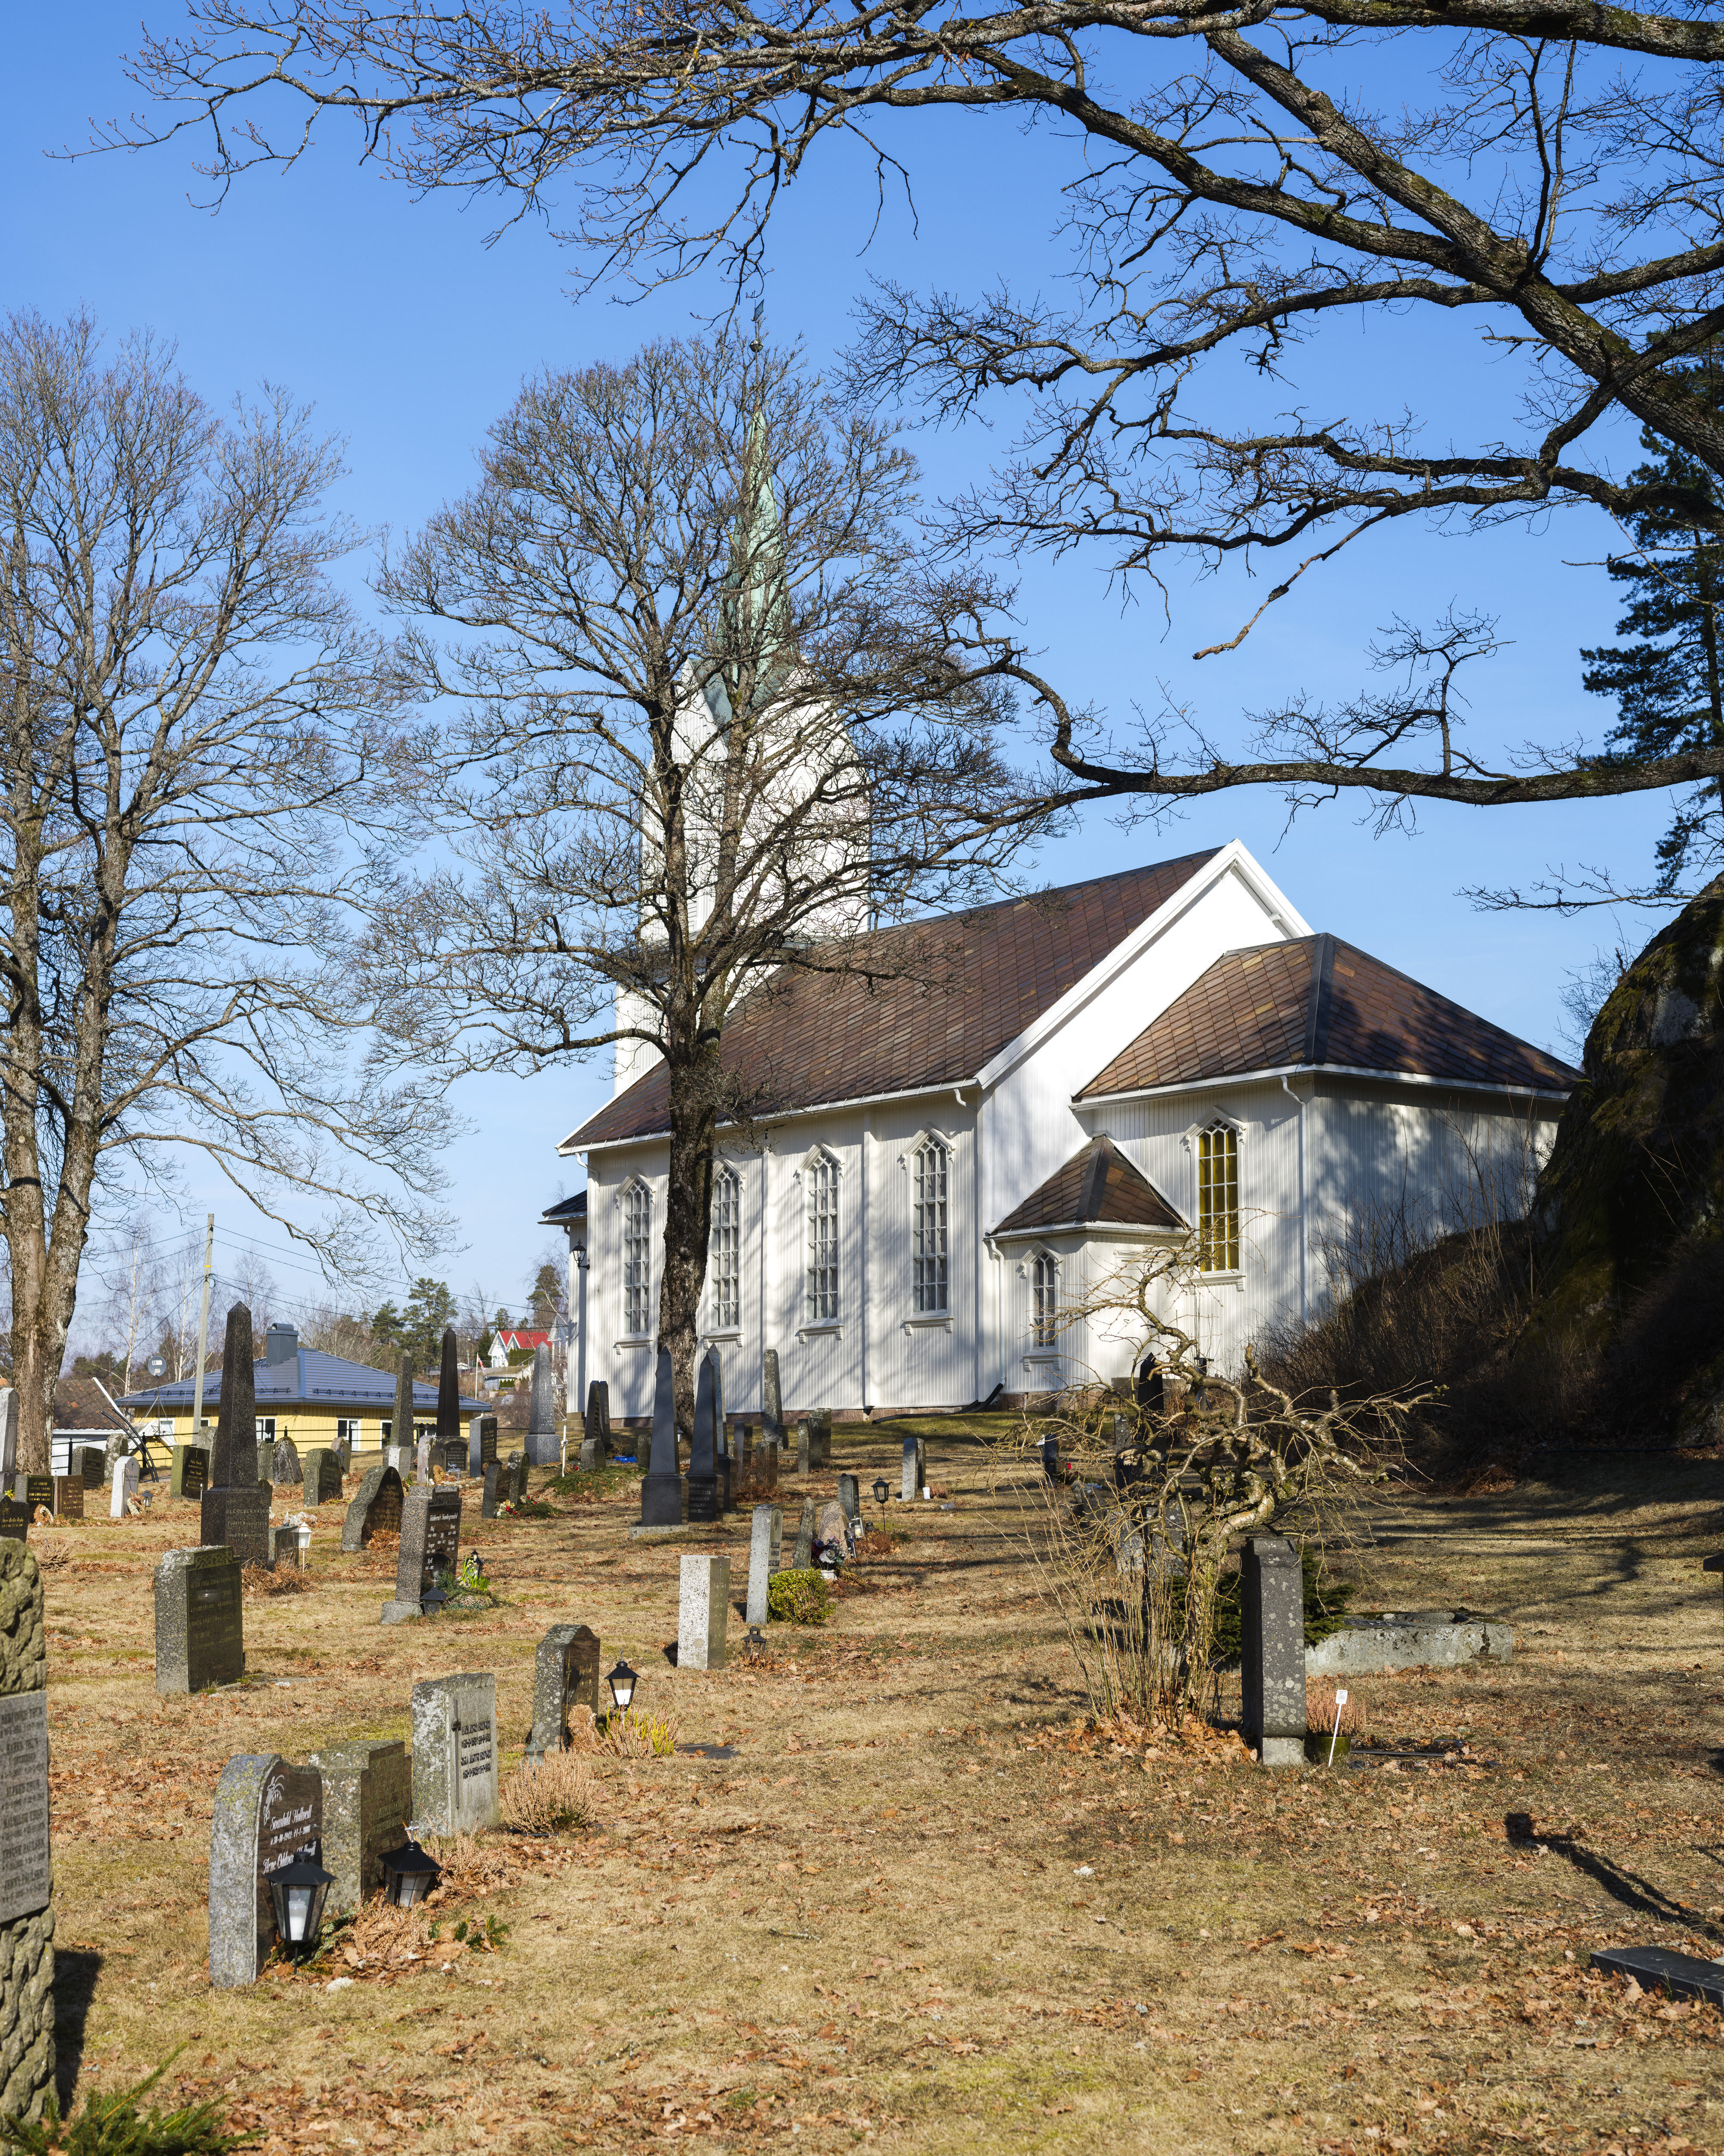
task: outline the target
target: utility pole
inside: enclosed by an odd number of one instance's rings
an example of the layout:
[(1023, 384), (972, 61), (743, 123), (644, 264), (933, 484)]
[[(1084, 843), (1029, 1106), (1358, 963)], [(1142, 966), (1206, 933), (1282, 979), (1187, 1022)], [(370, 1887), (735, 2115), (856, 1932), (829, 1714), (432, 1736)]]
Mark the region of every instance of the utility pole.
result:
[(206, 1243), (201, 1295), (198, 1354), (194, 1385), (194, 1402), (191, 1441), (195, 1444), (201, 1442), (205, 1366), (207, 1359), (213, 1245), (214, 1212), (207, 1215)]

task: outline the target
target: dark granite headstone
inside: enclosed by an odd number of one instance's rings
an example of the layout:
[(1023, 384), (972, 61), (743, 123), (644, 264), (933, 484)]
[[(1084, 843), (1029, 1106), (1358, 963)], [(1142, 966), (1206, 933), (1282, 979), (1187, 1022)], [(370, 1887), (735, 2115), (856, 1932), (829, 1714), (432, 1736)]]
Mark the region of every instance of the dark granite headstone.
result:
[(811, 1435), (811, 1466), (816, 1470), (831, 1466), (832, 1410), (826, 1408), (812, 1419)]
[(482, 1476), (487, 1466), (497, 1461), (498, 1419), (494, 1414), (472, 1417), (468, 1423), (468, 1473), (476, 1477)]
[(673, 1373), (670, 1351), (661, 1348), (657, 1360), (650, 1460), (642, 1483), (641, 1524), (646, 1527), (682, 1525), (684, 1518), (683, 1486), (677, 1465)]
[(416, 1682), (412, 1693), (414, 1829), (416, 1833), (431, 1831), (444, 1835), (477, 1832), (497, 1825), (498, 1757), (494, 1676), (485, 1672)]
[(0, 1495), (0, 1538), (25, 1543), (33, 1517), (30, 1507), (13, 1497)]
[(314, 1509), (326, 1502), (340, 1502), (343, 1493), (343, 1475), (342, 1458), (337, 1451), (330, 1448), (318, 1448), (307, 1452), (302, 1463), (304, 1504)]
[(215, 1794), (208, 1880), (209, 1979), (214, 1988), (231, 1988), (255, 1982), (275, 1940), (275, 1927), (266, 1875), (306, 1853), (316, 1861), (322, 1850), (322, 1777), (315, 1768), (297, 1768), (275, 1754), (237, 1755), (224, 1768)]
[(585, 1456), (586, 1447), (592, 1448), (592, 1466), (604, 1466), (611, 1456), (612, 1446), (608, 1383), (595, 1379), (589, 1385), (584, 1419), (584, 1466), (589, 1465)]
[(856, 1474), (841, 1474), (838, 1479), (838, 1500), (847, 1521), (853, 1529), (860, 1517), (859, 1481)]
[(1590, 1958), (1591, 1968), (1634, 1979), (1644, 1991), (1663, 1989), (1676, 1999), (1695, 1999), (1724, 2009), (1724, 1964), (1655, 1945), (1644, 1947), (1609, 1948), (1594, 1952)]
[(239, 1681), (244, 1673), (243, 1604), (239, 1563), (233, 1552), (224, 1547), (168, 1551), (158, 1563), (155, 1576), (155, 1679), (157, 1693), (190, 1693)]
[(399, 1473), (388, 1463), (381, 1463), (368, 1469), (344, 1516), (342, 1543), (343, 1551), (360, 1550), (368, 1545), (374, 1534), (399, 1532), (404, 1490)]
[(688, 1470), (687, 1518), (692, 1523), (716, 1521), (723, 1508), (722, 1466), (718, 1453), (718, 1440), (722, 1424), (722, 1384), (717, 1351), (710, 1348), (700, 1361), (697, 1375), (696, 1406)]
[[(1043, 1472), (1048, 1480), (1056, 1482), (1059, 1480), (1059, 1440), (1057, 1434), (1050, 1432), (1044, 1435), (1041, 1441), (1041, 1454)], [(907, 1440), (905, 1445), (905, 1481), (908, 1482), (912, 1471), (911, 1440)]]
[(461, 1440), (461, 1434), (457, 1342), (453, 1328), (445, 1327), (441, 1337), (439, 1387), (435, 1436), (444, 1442)]
[(462, 1492), (447, 1484), (433, 1486), (418, 1485), (406, 1496), (402, 1510), (400, 1553), (394, 1599), (383, 1606), (383, 1622), (396, 1622), (421, 1615), (423, 1595), (435, 1584), (439, 1572), (454, 1573), (458, 1564)]
[(1244, 1731), (1264, 1767), (1304, 1764), (1306, 1718), (1302, 1568), (1299, 1554), (1283, 1536), (1258, 1535), (1246, 1537), (1242, 1563), (1242, 1684)]
[(39, 1507), (45, 1507), (52, 1513), (54, 1507), (54, 1477), (45, 1475), (21, 1475), (16, 1478), (13, 1496), (28, 1507), (33, 1518)]
[(172, 1448), (169, 1496), (190, 1502), (200, 1500), (208, 1480), (208, 1450), (206, 1445), (176, 1445)]
[(481, 1511), (481, 1519), (492, 1519), (497, 1517), (499, 1481), (502, 1471), (499, 1464), (493, 1459), (483, 1470)]
[(85, 1486), (80, 1476), (69, 1476), (53, 1478), (55, 1495), (53, 1509), (57, 1518), (82, 1520), (85, 1517)]
[(326, 1903), (330, 1911), (358, 1912), (367, 1894), (383, 1883), (382, 1856), (404, 1845), (412, 1809), (412, 1768), (403, 1740), (361, 1740), (335, 1743), (313, 1755), (311, 1763), (322, 1774), (323, 1790), (322, 1863), (335, 1877)]
[(527, 1492), (527, 1462), (525, 1452), (517, 1450), (510, 1454), (504, 1464), (502, 1480), (506, 1502), (517, 1507), (525, 1501)]
[(270, 1487), (258, 1481), (251, 1312), (245, 1305), (237, 1303), (229, 1311), (224, 1345), (220, 1400), (208, 1469), (208, 1481), (200, 1499), (200, 1544), (204, 1547), (226, 1546), (233, 1550), (241, 1563), (254, 1563), (266, 1568), (270, 1565), (269, 1522)]
[(72, 1472), (81, 1477), (86, 1490), (101, 1486), (105, 1479), (104, 1466), (105, 1454), (101, 1447), (82, 1446), (74, 1448), (70, 1463)]
[(571, 1709), (584, 1707), (596, 1715), (599, 1706), (600, 1644), (598, 1635), (588, 1627), (561, 1625), (552, 1627), (539, 1645), (536, 1656), (533, 1703), (533, 1722), (527, 1748), (527, 1756), (536, 1758), (566, 1748), (569, 1740), (569, 1718)]

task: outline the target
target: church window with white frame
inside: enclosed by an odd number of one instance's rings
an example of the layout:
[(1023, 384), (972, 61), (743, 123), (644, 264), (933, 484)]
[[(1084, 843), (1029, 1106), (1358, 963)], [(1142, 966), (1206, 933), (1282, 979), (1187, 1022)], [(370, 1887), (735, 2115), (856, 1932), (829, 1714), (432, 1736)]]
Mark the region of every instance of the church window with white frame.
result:
[(1037, 1348), (1049, 1348), (1057, 1345), (1059, 1291), (1058, 1261), (1052, 1253), (1037, 1252), (1031, 1266), (1032, 1345)]
[(806, 1322), (812, 1325), (836, 1322), (839, 1316), (838, 1164), (829, 1154), (817, 1152), (810, 1157), (805, 1171), (807, 1232)]
[(720, 1166), (714, 1177), (710, 1241), (713, 1322), (715, 1331), (734, 1331), (741, 1325), (741, 1183), (734, 1169)]
[(1236, 1272), (1239, 1268), (1238, 1132), (1232, 1125), (1218, 1120), (1197, 1135), (1199, 1270), (1202, 1272)]
[(944, 1314), (949, 1309), (949, 1204), (950, 1151), (939, 1137), (928, 1137), (916, 1148), (913, 1160), (913, 1284), (914, 1312), (919, 1315)]
[(636, 1179), (626, 1185), (621, 1195), (623, 1260), (624, 1331), (630, 1336), (644, 1335), (651, 1329), (651, 1202), (650, 1190), (644, 1182)]

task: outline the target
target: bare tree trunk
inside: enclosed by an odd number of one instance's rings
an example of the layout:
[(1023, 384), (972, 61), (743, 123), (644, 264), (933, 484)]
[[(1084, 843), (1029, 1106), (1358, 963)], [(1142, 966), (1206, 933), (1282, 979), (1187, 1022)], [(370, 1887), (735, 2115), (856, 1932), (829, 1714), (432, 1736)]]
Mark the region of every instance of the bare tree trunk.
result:
[(678, 1430), (692, 1437), (696, 1394), (699, 1306), (706, 1273), (712, 1201), (717, 1118), (718, 1052), (716, 1045), (677, 1055), (673, 1045), (670, 1065), (670, 1131), (666, 1224), (657, 1344), (672, 1355)]

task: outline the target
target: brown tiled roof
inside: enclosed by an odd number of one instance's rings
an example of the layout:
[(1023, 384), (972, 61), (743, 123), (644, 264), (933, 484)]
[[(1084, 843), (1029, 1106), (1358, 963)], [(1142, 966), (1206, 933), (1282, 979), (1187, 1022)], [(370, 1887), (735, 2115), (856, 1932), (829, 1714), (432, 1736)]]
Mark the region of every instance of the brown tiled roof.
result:
[(1263, 1070), (1306, 1065), (1410, 1074), (1444, 1081), (1565, 1091), (1579, 1080), (1572, 1068), (1332, 935), (1320, 936), (1226, 953), (1083, 1088), (1078, 1098), (1090, 1098)]
[[(1083, 884), (879, 932), (846, 947), (840, 972), (800, 967), (782, 968), (738, 1006), (723, 1035), (723, 1065), (747, 1112), (757, 1115), (966, 1082), (1187, 882), (1213, 853), (1210, 850)], [(656, 1134), (668, 1128), (666, 1078), (661, 1062), (581, 1127), (567, 1143), (579, 1147)]]
[[(58, 1430), (118, 1430), (125, 1427), (123, 1418), (106, 1402), (94, 1379), (61, 1374), (55, 1381), (52, 1426)], [(118, 1383), (110, 1383), (109, 1389), (117, 1394)]]
[(994, 1232), (1005, 1235), (1094, 1223), (1181, 1229), (1187, 1224), (1105, 1134), (1093, 1139), (1010, 1213)]

